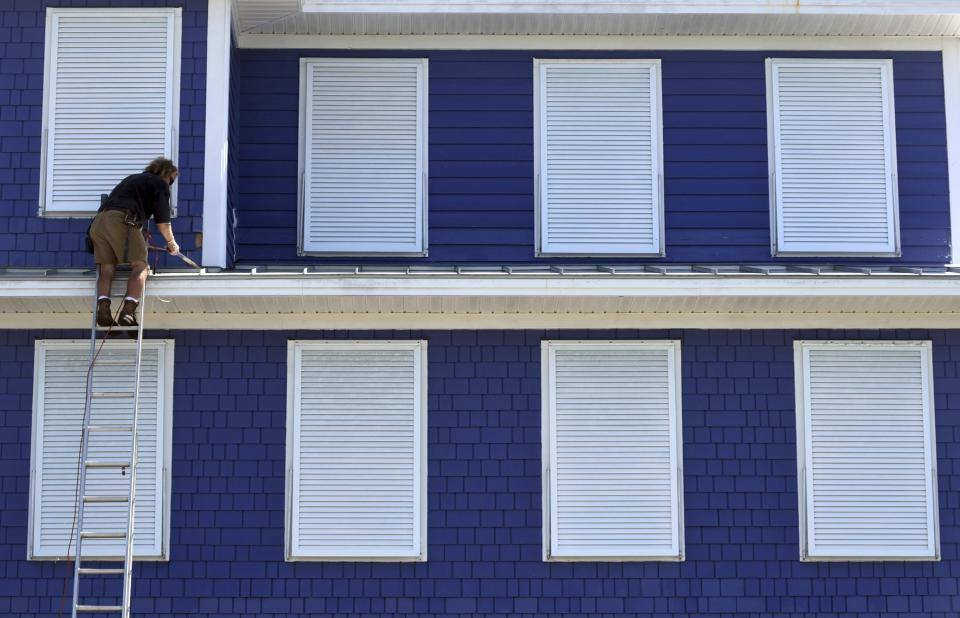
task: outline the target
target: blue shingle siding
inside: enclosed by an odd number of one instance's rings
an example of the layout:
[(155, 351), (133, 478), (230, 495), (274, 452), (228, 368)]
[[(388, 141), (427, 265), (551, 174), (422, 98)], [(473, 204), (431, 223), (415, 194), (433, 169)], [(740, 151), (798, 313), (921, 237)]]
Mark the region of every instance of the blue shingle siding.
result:
[[(575, 57), (586, 58), (662, 58), (666, 257), (658, 261), (687, 262), (771, 262), (770, 243), (764, 58), (771, 56), (893, 58), (894, 68), (901, 225), (903, 256), (897, 263), (943, 264), (949, 260), (949, 215), (942, 66), (940, 52), (731, 52), (705, 51), (643, 52), (429, 51), (399, 52), (239, 50), (236, 70), (241, 76), (239, 96), (241, 152), (239, 260), (246, 263), (337, 261), (326, 258), (297, 258), (297, 207), (298, 59), (303, 56), (429, 57), (429, 257), (417, 261), (443, 263), (518, 263), (539, 261), (534, 257), (533, 58)], [(409, 261), (371, 258), (363, 261)]]
[[(83, 236), (89, 223), (88, 219), (53, 219), (38, 216), (42, 109), (43, 100), (45, 16), (47, 7), (183, 7), (180, 128), (178, 164), (180, 168), (178, 214), (174, 227), (182, 246), (189, 252), (194, 246), (194, 232), (202, 232), (207, 0), (73, 0), (67, 1), (3, 0), (0, 4), (0, 157), (0, 266), (78, 267), (90, 265), (93, 259), (83, 251)], [(105, 193), (113, 187), (104, 187)]]
[[(171, 553), (170, 562), (137, 564), (134, 610), (138, 615), (261, 616), (503, 616), (538, 615), (658, 616), (953, 617), (960, 609), (960, 331), (705, 331), (526, 331), (199, 332), (151, 333), (176, 338)], [(283, 561), (286, 375), (287, 339), (422, 338), (429, 339), (429, 561), (425, 563), (287, 563)], [(683, 415), (686, 559), (683, 563), (542, 563), (541, 558), (540, 398), (540, 340), (545, 339), (682, 339)], [(797, 339), (931, 339), (933, 343), (942, 562), (803, 563), (799, 562), (792, 340)], [(0, 573), (0, 616), (55, 615), (68, 565), (25, 561), (26, 549), (34, 339), (83, 337), (80, 331), (0, 331)]]

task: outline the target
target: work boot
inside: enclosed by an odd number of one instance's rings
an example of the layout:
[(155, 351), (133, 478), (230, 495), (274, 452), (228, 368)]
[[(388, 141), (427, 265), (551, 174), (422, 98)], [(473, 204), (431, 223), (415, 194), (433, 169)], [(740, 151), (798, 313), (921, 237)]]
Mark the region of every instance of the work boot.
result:
[(117, 322), (121, 326), (130, 327), (137, 326), (138, 324), (136, 316), (136, 312), (139, 302), (128, 299), (124, 299)]
[(116, 326), (116, 322), (114, 322), (111, 307), (111, 302), (109, 298), (102, 298), (97, 300), (96, 321), (98, 326), (105, 327)]

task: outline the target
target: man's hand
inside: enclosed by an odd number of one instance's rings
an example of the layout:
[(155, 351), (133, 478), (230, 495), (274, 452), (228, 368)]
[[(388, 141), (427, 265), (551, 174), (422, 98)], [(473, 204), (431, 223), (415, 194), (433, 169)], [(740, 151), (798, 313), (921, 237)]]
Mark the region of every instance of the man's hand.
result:
[(167, 223), (157, 223), (156, 226), (161, 235), (166, 241), (166, 250), (171, 255), (176, 255), (180, 250), (179, 246), (175, 241), (171, 227), (171, 224)]

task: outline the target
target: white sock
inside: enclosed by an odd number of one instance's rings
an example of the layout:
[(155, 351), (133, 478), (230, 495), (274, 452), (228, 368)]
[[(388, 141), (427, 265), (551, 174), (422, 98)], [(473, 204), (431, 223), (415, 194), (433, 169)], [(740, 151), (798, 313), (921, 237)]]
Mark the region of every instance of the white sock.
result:
[(128, 300), (138, 304), (139, 302), (139, 300), (130, 296), (126, 296), (124, 300)]
[(105, 299), (109, 300), (109, 296), (99, 296), (98, 298), (98, 302), (99, 300), (103, 300)]

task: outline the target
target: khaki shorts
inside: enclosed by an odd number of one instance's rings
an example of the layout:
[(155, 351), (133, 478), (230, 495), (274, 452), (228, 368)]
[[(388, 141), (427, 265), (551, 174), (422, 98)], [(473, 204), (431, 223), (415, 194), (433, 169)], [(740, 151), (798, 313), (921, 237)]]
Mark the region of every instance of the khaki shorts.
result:
[(129, 226), (125, 223), (126, 213), (118, 210), (109, 210), (98, 213), (90, 228), (90, 236), (94, 245), (94, 258), (96, 264), (125, 264), (138, 261), (147, 263), (148, 255), (146, 242), (140, 227)]

